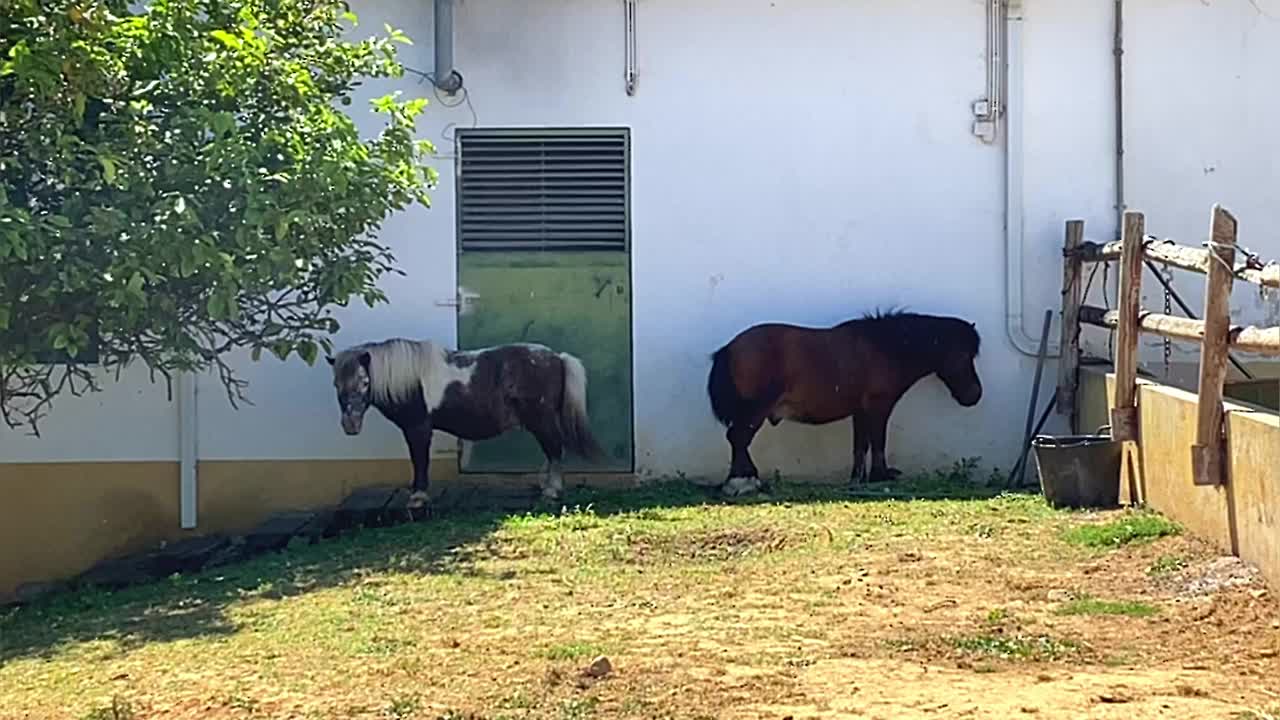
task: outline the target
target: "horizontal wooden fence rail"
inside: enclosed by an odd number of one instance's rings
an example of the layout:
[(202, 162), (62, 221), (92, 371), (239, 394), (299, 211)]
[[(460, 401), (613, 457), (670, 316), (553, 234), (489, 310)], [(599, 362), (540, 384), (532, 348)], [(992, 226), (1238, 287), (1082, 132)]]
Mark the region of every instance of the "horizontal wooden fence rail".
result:
[[(1172, 240), (1147, 236), (1144, 241), (1143, 254), (1147, 259), (1181, 269), (1202, 274), (1207, 274), (1211, 258), (1208, 250), (1178, 245)], [(1265, 287), (1280, 288), (1280, 262), (1272, 262), (1264, 265), (1256, 262), (1243, 264), (1235, 270), (1236, 279)], [(1078, 251), (1080, 259), (1087, 263), (1114, 261), (1121, 259), (1122, 241), (1102, 243), (1083, 242)]]
[[(1083, 222), (1074, 219), (1066, 225), (1062, 298), (1062, 353), (1057, 400), (1060, 413), (1073, 415), (1076, 409), (1081, 325), (1092, 325), (1117, 331), (1115, 355), (1115, 392), (1111, 414), (1112, 436), (1119, 440), (1139, 442), (1137, 395), (1138, 343), (1142, 332), (1200, 344), (1197, 437), (1191, 451), (1195, 484), (1222, 484), (1225, 472), (1224, 393), (1230, 349), (1280, 357), (1280, 327), (1267, 328), (1232, 326), (1230, 318), (1230, 295), (1234, 281), (1239, 280), (1271, 288), (1280, 288), (1280, 262), (1264, 263), (1253, 255), (1237, 266), (1238, 222), (1229, 211), (1216, 204), (1211, 213), (1210, 239), (1205, 250), (1188, 247), (1147, 235), (1142, 212), (1125, 212), (1121, 241), (1102, 244), (1083, 241)], [(1206, 275), (1205, 307), (1202, 320), (1148, 312), (1140, 308), (1142, 269), (1147, 260)], [(1081, 281), (1084, 264), (1116, 261), (1120, 263), (1118, 309), (1111, 310), (1083, 304)]]
[[(1178, 340), (1202, 343), (1205, 332), (1205, 322), (1198, 320), (1143, 311), (1139, 316), (1138, 326), (1142, 332)], [(1233, 326), (1229, 332), (1229, 347), (1242, 351), (1280, 357), (1280, 328), (1261, 328), (1254, 326)], [(1081, 305), (1078, 312), (1079, 322), (1089, 325), (1116, 330), (1119, 326), (1119, 311), (1088, 305)]]

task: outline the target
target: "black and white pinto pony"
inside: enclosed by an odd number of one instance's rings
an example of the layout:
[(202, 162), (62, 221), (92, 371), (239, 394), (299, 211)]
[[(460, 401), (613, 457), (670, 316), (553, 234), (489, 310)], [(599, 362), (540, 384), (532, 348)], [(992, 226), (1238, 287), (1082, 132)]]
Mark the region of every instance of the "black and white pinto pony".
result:
[(401, 430), (408, 446), (413, 468), (410, 507), (423, 507), (428, 500), (430, 446), (434, 429), (468, 441), (487, 440), (519, 427), (535, 436), (547, 460), (541, 482), (543, 496), (557, 501), (563, 492), (562, 462), (565, 451), (593, 460), (604, 455), (589, 428), (586, 370), (578, 357), (535, 344), (511, 344), (473, 351), (448, 350), (428, 340), (391, 339), (352, 346), (327, 359), (332, 367), (343, 431), (351, 437), (360, 433), (366, 411), (372, 406)]

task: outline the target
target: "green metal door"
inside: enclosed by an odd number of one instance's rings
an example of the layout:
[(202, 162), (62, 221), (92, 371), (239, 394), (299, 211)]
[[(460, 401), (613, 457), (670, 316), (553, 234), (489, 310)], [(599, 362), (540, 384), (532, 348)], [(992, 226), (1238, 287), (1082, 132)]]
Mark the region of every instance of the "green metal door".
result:
[[(472, 349), (516, 342), (538, 343), (579, 357), (588, 372), (588, 409), (592, 428), (607, 458), (595, 463), (567, 456), (564, 469), (582, 472), (630, 472), (633, 468), (631, 301), (629, 238), (629, 132), (623, 128), (545, 129), (458, 130), (458, 347)], [(462, 472), (503, 473), (537, 472), (545, 461), (533, 436), (520, 430), (489, 441), (462, 444)]]

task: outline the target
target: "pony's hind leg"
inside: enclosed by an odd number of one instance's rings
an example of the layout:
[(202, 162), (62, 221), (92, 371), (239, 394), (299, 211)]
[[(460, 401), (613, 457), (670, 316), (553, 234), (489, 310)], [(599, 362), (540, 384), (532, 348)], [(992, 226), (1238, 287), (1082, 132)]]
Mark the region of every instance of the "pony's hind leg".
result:
[(762, 487), (758, 470), (749, 453), (749, 446), (765, 420), (771, 413), (775, 401), (771, 399), (766, 403), (759, 403), (750, 414), (734, 420), (726, 433), (726, 437), (731, 447), (732, 457), (728, 477), (721, 490), (728, 496), (737, 496), (759, 491)]
[(557, 419), (552, 414), (545, 417), (539, 417), (536, 422), (526, 423), (526, 428), (537, 440), (546, 458), (541, 485), (543, 498), (554, 501), (560, 500), (563, 494), (563, 482), (562, 463), (564, 451), (564, 442)]
[(543, 478), (541, 484), (542, 497), (552, 501), (559, 501), (563, 495), (563, 483), (562, 462), (559, 458), (554, 460), (548, 459), (545, 465)]

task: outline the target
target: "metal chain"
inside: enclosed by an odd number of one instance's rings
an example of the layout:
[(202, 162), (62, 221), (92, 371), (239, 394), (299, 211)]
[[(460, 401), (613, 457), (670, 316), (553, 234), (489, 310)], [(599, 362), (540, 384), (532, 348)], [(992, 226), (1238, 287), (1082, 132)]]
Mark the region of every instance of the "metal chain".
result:
[[(1109, 300), (1108, 287), (1111, 264), (1109, 261), (1103, 264), (1103, 299), (1104, 309), (1108, 311), (1111, 309)], [(1115, 328), (1108, 329), (1108, 359), (1114, 366), (1115, 360), (1114, 344), (1116, 332)]]
[[(1170, 373), (1171, 341), (1167, 336), (1163, 338), (1163, 363), (1164, 379), (1166, 384), (1170, 381)], [(1171, 294), (1166, 285), (1164, 291), (1164, 295), (1163, 299), (1164, 303), (1163, 311), (1166, 316), (1171, 315)], [(1169, 265), (1166, 263), (1163, 267), (1162, 275), (1166, 282), (1171, 285), (1173, 280), (1173, 275)]]

